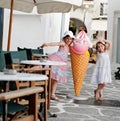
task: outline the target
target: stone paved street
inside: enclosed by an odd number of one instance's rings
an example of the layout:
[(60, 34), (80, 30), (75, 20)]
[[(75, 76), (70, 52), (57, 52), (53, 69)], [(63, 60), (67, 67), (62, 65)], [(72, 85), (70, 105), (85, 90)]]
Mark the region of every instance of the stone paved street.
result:
[(68, 83), (64, 84), (59, 84), (57, 90), (57, 94), (60, 98), (60, 101), (51, 101), (51, 105), (50, 112), (53, 113), (57, 114), (57, 116), (58, 117), (54, 118), (49, 117), (48, 121), (120, 121), (120, 80), (115, 80), (114, 77), (114, 73), (117, 69), (115, 68), (119, 65), (110, 64), (112, 65), (112, 78), (113, 82), (105, 87), (103, 92), (104, 94), (104, 100), (101, 102), (97, 102), (97, 104), (94, 100), (94, 95), (93, 91), (96, 87), (96, 85), (92, 85), (90, 82), (91, 76), (94, 68), (94, 64), (89, 64), (89, 66), (84, 80), (83, 85), (80, 96), (76, 97), (74, 93), (73, 82), (71, 71), (70, 67), (69, 70), (69, 79)]

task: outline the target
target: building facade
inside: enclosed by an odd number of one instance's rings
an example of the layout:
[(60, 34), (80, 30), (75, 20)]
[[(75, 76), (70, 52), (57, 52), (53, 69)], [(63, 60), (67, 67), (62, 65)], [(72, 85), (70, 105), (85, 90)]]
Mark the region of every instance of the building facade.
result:
[[(111, 40), (113, 44), (112, 43), (111, 61), (116, 63), (120, 63), (120, 57), (119, 53), (120, 49), (120, 34), (119, 36), (120, 30), (120, 14), (119, 1), (117, 0), (112, 1), (110, 0), (84, 0), (83, 3), (80, 8), (79, 8), (74, 11), (69, 12), (71, 13), (61, 13), (53, 14), (55, 13), (49, 14), (43, 14), (39, 15), (35, 13), (27, 14), (19, 12), (14, 12), (13, 21), (13, 25), (11, 43), (11, 50), (17, 50), (17, 47), (21, 47), (36, 48), (42, 44), (43, 42), (60, 41), (64, 31), (71, 29), (74, 30), (74, 34), (77, 34), (81, 26), (85, 26), (87, 29), (88, 35), (92, 42), (94, 43), (94, 42), (96, 35), (99, 35), (106, 39)], [(9, 10), (5, 10), (4, 13), (4, 20), (3, 24), (0, 24), (1, 28), (3, 25), (3, 38), (1, 34), (0, 38), (1, 36), (3, 40), (1, 43), (2, 44), (1, 49), (6, 51), (7, 47), (8, 28), (9, 22)], [(56, 48), (52, 48), (50, 47), (45, 50), (46, 53), (53, 52), (57, 50), (57, 46)]]
[(108, 39), (112, 41), (112, 47), (111, 58), (112, 62), (116, 63), (120, 63), (120, 8), (119, 4), (120, 6), (120, 1), (116, 0), (113, 1), (109, 0), (108, 13)]
[(88, 34), (92, 42), (95, 38), (95, 34), (96, 36), (98, 35), (104, 37), (102, 38), (107, 38), (107, 17), (108, 1), (106, 0), (84, 0), (82, 6), (78, 9), (70, 14), (72, 15), (70, 16), (72, 21), (74, 21), (78, 28), (77, 28), (78, 30), (80, 26), (85, 26), (87, 28)]

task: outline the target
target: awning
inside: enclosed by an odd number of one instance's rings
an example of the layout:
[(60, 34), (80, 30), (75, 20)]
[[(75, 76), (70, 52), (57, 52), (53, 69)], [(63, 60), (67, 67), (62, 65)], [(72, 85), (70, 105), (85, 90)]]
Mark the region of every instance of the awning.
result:
[[(34, 7), (37, 7), (37, 13), (41, 14), (46, 13), (55, 13), (60, 12), (65, 13), (70, 11), (73, 6), (73, 9), (79, 8), (82, 4), (82, 0), (16, 0), (12, 1), (14, 2), (14, 8), (12, 9), (28, 13), (32, 12)], [(11, 7), (11, 0), (0, 0), (0, 7), (5, 8), (6, 8), (10, 9)]]
[(98, 31), (107, 31), (107, 20), (92, 20), (91, 29), (91, 30)]
[(7, 50), (10, 50), (11, 37), (12, 25), (13, 14), (13, 10), (16, 10), (29, 13), (32, 12), (34, 7), (37, 7), (37, 13), (41, 14), (48, 13), (63, 13), (70, 12), (71, 9), (76, 9), (80, 7), (82, 3), (82, 0), (0, 0), (0, 7), (5, 8), (11, 9), (10, 10), (10, 17), (9, 26), (8, 39)]

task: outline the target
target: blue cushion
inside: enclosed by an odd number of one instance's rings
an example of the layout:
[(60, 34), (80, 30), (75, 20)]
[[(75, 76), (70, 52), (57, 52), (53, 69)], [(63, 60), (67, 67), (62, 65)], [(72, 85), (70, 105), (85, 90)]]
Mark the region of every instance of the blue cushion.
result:
[(34, 54), (43, 54), (43, 48), (39, 49), (31, 49), (33, 55)]
[(27, 48), (22, 48), (18, 47), (18, 51), (20, 51), (25, 50), (27, 54), (27, 59), (30, 60), (32, 59), (32, 54), (31, 49)]
[(19, 50), (17, 51), (26, 50), (28, 60), (31, 60), (32, 59), (32, 55), (35, 54), (44, 54), (43, 48), (34, 49), (28, 48), (22, 48), (18, 47), (17, 49)]
[(13, 63), (18, 63), (22, 60), (27, 60), (27, 54), (25, 50), (21, 50), (23, 51), (11, 51), (5, 54), (5, 59), (6, 65), (15, 64)]
[(2, 70), (6, 67), (5, 58), (4, 54), (9, 53), (6, 51), (0, 51), (0, 71), (4, 71)]
[[(23, 111), (28, 108), (27, 106), (23, 105), (21, 105), (17, 103), (10, 101), (8, 101), (8, 114), (15, 113), (16, 112)], [(0, 101), (0, 114), (2, 114), (3, 110), (2, 112), (3, 106), (2, 105), (2, 101)]]

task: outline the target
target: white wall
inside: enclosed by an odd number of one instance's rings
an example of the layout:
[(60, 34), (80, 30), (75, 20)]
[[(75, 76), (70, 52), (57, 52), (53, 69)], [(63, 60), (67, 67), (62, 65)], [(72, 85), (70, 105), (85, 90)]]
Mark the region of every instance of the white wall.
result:
[(120, 9), (120, 1), (119, 0), (115, 0), (111, 1), (113, 0), (108, 0), (108, 39), (111, 39), (109, 40), (113, 39), (113, 26), (114, 22), (113, 24), (114, 18), (114, 11), (119, 11)]
[[(34, 14), (25, 14), (18, 12), (14, 12), (12, 25), (12, 29), (11, 42), (10, 50), (17, 50), (17, 47), (21, 47), (36, 48), (42, 44), (44, 42), (49, 42), (60, 41), (62, 34), (63, 36), (64, 31), (68, 30), (69, 26), (69, 13), (67, 14), (58, 13), (56, 14), (53, 13), (49, 14), (40, 14), (42, 15)], [(4, 15), (4, 22), (3, 46), (3, 50), (6, 50), (7, 48), (8, 33), (9, 19), (9, 10), (6, 9)], [(57, 50), (58, 47), (54, 48), (55, 47), (48, 47), (50, 48), (46, 48), (45, 51), (47, 53), (51, 53)]]
[(87, 28), (88, 32), (88, 35), (92, 42), (92, 38), (91, 38), (94, 31), (91, 31), (91, 25), (93, 12), (91, 7), (86, 10), (86, 14), (83, 12), (85, 12), (84, 9), (78, 9), (70, 13), (70, 17), (73, 18), (75, 18), (79, 20), (84, 21), (84, 13), (85, 15), (85, 24)]
[[(93, 17), (96, 18), (100, 17), (100, 3), (108, 3), (108, 0), (94, 0), (94, 6)], [(107, 8), (106, 9), (107, 11)], [(103, 11), (104, 11), (104, 10), (103, 9)]]
[[(108, 30), (108, 40), (111, 40), (112, 42), (112, 49), (111, 56), (111, 60), (116, 63), (116, 58), (117, 44), (117, 25), (118, 17), (120, 17), (120, 1), (118, 0), (108, 0), (108, 28), (107, 26)], [(115, 14), (116, 12), (117, 10), (117, 14)]]

